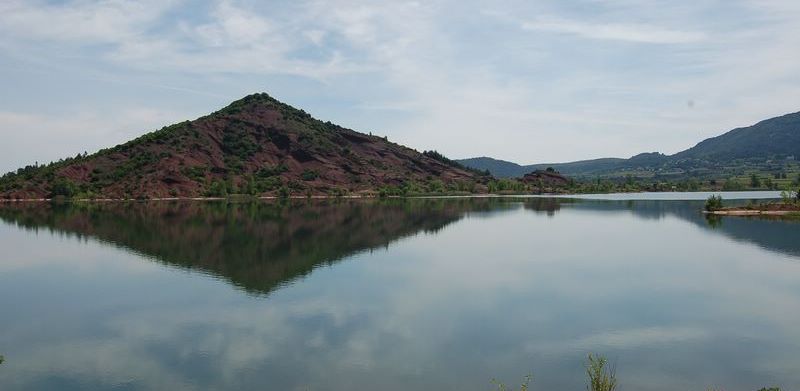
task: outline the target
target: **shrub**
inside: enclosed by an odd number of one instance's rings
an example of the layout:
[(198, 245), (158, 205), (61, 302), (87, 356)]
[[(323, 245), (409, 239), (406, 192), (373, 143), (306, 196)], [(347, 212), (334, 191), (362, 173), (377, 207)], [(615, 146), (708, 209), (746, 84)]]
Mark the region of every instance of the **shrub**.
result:
[(761, 186), (761, 181), (759, 177), (755, 174), (752, 174), (751, 177), (751, 181), (750, 183), (752, 188), (760, 188)]
[(711, 195), (706, 201), (705, 206), (705, 210), (710, 212), (713, 211), (721, 209), (723, 206), (723, 201), (721, 195)]
[(729, 178), (731, 179), (726, 180), (723, 185), (723, 190), (730, 191), (736, 191), (743, 190), (743, 185), (734, 178)]
[(282, 199), (286, 199), (289, 198), (290, 195), (290, 191), (288, 187), (284, 185), (285, 186), (281, 186), (278, 191), (278, 197)]
[(77, 190), (75, 184), (68, 179), (64, 178), (57, 178), (53, 183), (51, 190), (51, 197), (62, 196), (66, 198), (70, 198), (74, 196)]
[(784, 204), (799, 203), (800, 203), (800, 189), (796, 190), (798, 191), (786, 190), (782, 191), (781, 194), (782, 201)]
[(262, 178), (267, 178), (280, 175), (282, 173), (288, 171), (288, 167), (283, 163), (282, 163), (272, 167), (265, 167), (260, 169), (256, 174), (257, 177)]
[(267, 178), (259, 178), (255, 180), (255, 189), (257, 193), (261, 193), (274, 190), (278, 188), (283, 185), (283, 180), (279, 177), (269, 177)]
[(319, 175), (316, 171), (307, 169), (303, 171), (301, 175), (301, 179), (305, 181), (312, 181), (318, 178), (320, 176)]
[(329, 190), (329, 195), (338, 198), (345, 197), (343, 196), (347, 195), (347, 190), (343, 188), (337, 187), (333, 188)]
[(182, 173), (191, 179), (195, 181), (200, 181), (204, 179), (207, 171), (207, 167), (199, 166), (194, 166), (192, 167), (186, 167), (182, 169)]
[(432, 193), (440, 193), (445, 191), (445, 187), (444, 183), (440, 180), (436, 179), (428, 183), (428, 191)]
[(252, 141), (251, 137), (246, 130), (236, 127), (229, 127), (224, 131), (222, 142), (222, 149), (227, 154), (235, 156), (242, 160), (246, 160), (258, 151), (258, 145)]
[(218, 180), (214, 180), (211, 184), (208, 190), (207, 189), (206, 195), (212, 197), (226, 197), (228, 193), (226, 184), (223, 182)]
[(488, 183), (489, 192), (491, 193), (505, 191), (509, 191), (520, 192), (525, 191), (526, 187), (524, 183), (514, 179), (501, 179), (497, 180), (493, 180)]
[(253, 176), (251, 175), (250, 175), (245, 178), (245, 182), (242, 186), (241, 191), (245, 194), (252, 195), (256, 195), (257, 193), (255, 180)]

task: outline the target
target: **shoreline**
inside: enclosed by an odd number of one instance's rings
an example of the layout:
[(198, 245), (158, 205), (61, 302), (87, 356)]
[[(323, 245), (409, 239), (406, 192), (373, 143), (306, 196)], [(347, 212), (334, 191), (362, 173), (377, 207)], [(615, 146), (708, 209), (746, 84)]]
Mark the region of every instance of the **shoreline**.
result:
[(742, 209), (733, 209), (731, 210), (703, 211), (703, 213), (707, 215), (730, 216), (777, 216), (800, 215), (800, 211), (792, 210), (764, 210)]
[[(644, 200), (652, 199), (657, 200), (659, 195), (677, 194), (682, 195), (700, 195), (711, 194), (706, 191), (698, 191), (694, 192), (662, 192), (588, 193), (543, 193), (539, 194), (527, 193), (474, 193), (470, 194), (460, 193), (420, 194), (403, 196), (399, 195), (392, 195), (382, 196), (372, 193), (365, 194), (335, 195), (291, 195), (287, 197), (273, 196), (262, 196), (234, 195), (226, 197), (166, 197), (138, 199), (134, 198), (70, 198), (22, 198), (16, 199), (0, 198), (0, 204), (59, 202), (67, 203), (71, 202), (86, 203), (132, 202), (165, 201), (246, 201), (269, 200), (292, 200), (313, 199), (317, 200), (338, 199), (412, 199), (416, 198), (431, 199), (464, 198), (570, 198), (592, 200), (611, 200), (624, 201), (624, 198), (617, 199), (608, 197), (621, 196), (626, 197), (638, 195), (647, 196)], [(766, 197), (762, 194), (743, 197), (737, 197), (731, 199), (776, 199), (778, 195)], [(734, 215), (737, 213), (730, 213), (733, 209), (740, 210), (740, 208), (725, 208), (715, 212), (720, 215)], [(682, 198), (668, 199), (675, 201), (701, 201), (697, 198)], [(748, 212), (743, 214), (756, 215), (757, 210), (741, 208)], [(749, 193), (747, 192), (718, 192), (713, 194), (738, 193)]]
[[(137, 202), (160, 201), (213, 201), (236, 200), (268, 200), (291, 199), (356, 199), (379, 198), (374, 196), (361, 196), (357, 195), (341, 196), (328, 196), (319, 195), (315, 196), (291, 196), (287, 197), (269, 196), (249, 197), (251, 196), (235, 197), (174, 197), (158, 198), (136, 199), (106, 198), (102, 198), (90, 199), (86, 198), (57, 200), (50, 198), (14, 199), (0, 199), (0, 204), (5, 203), (29, 203), (52, 202), (84, 202), (88, 203), (95, 202)], [(399, 197), (388, 197), (391, 198), (401, 198)]]

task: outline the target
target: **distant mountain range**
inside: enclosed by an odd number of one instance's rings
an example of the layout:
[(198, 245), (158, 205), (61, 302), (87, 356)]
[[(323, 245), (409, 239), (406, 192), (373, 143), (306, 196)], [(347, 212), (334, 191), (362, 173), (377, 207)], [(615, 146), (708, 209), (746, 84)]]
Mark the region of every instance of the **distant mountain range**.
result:
[(509, 183), (493, 183), (486, 171), (497, 177), (522, 177), (538, 169), (542, 172), (521, 181), (526, 191), (544, 191), (542, 187), (575, 183), (565, 178), (552, 175), (557, 172), (575, 179), (635, 177), (672, 179), (688, 177), (706, 179), (745, 174), (754, 170), (779, 173), (791, 164), (795, 172), (799, 170), (795, 158), (800, 156), (800, 112), (767, 120), (708, 139), (687, 150), (669, 156), (658, 153), (643, 153), (627, 159), (609, 158), (554, 164), (522, 165), (486, 157), (453, 161), (434, 151), (418, 151), (389, 141), (384, 137), (361, 133), (316, 119), (307, 113), (262, 93), (247, 96), (212, 114), (166, 127), (123, 144), (90, 155), (83, 154), (46, 165), (28, 166), (0, 177), (0, 199), (36, 199), (57, 197), (98, 198), (167, 198), (220, 197), (232, 194), (246, 194), (258, 196), (372, 194), (381, 191), (391, 194), (441, 193), (450, 191), (479, 192), (509, 190)]
[(293, 194), (323, 195), (372, 191), (389, 186), (400, 187), (411, 183), (439, 188), (471, 185), (489, 180), (481, 173), (467, 169), (434, 151), (419, 152), (375, 135), (361, 133), (313, 118), (304, 111), (289, 106), (263, 93), (245, 97), (216, 112), (192, 121), (182, 122), (142, 136), (124, 144), (89, 155), (83, 154), (44, 166), (28, 166), (0, 178), (0, 198), (26, 199), (59, 196), (97, 198), (152, 198), (222, 196), (233, 193), (260, 195)]
[(751, 126), (734, 129), (722, 135), (704, 140), (693, 147), (673, 155), (666, 155), (654, 152), (640, 154), (627, 159), (619, 158), (605, 158), (564, 163), (558, 163), (523, 165), (488, 157), (482, 157), (457, 160), (460, 164), (480, 170), (487, 170), (496, 177), (521, 177), (527, 173), (551, 167), (565, 175), (576, 177), (610, 177), (627, 175), (640, 176), (659, 176), (672, 177), (686, 175), (702, 177), (711, 177), (731, 174), (733, 168), (752, 167), (769, 170), (780, 169), (787, 161), (792, 162), (800, 157), (800, 112), (765, 120)]

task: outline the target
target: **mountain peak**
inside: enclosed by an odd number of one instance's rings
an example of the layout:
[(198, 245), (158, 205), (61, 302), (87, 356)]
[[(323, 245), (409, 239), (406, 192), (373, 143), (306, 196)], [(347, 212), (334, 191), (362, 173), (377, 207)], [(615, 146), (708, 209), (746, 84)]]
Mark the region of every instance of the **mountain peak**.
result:
[(278, 105), (284, 105), (283, 103), (272, 97), (269, 94), (262, 92), (247, 95), (233, 102), (217, 112), (222, 112), (240, 109), (244, 107), (255, 105), (273, 106)]
[(27, 167), (0, 178), (0, 198), (42, 198), (56, 195), (113, 198), (150, 198), (218, 196), (234, 193), (273, 195), (290, 193), (311, 195), (369, 192), (385, 189), (391, 192), (423, 192), (431, 190), (431, 186), (472, 189), (485, 180), (480, 174), (467, 169), (437, 153), (422, 153), (388, 141), (385, 137), (364, 134), (316, 119), (304, 111), (283, 103), (265, 93), (257, 93), (246, 96), (207, 116), (169, 126), (112, 148), (102, 150), (92, 155), (65, 159), (47, 166)]

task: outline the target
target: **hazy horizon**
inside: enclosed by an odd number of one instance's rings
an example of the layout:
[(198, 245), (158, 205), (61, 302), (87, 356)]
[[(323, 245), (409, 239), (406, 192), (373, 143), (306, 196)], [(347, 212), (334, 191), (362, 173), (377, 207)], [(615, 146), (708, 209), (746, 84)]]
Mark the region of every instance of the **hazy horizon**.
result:
[(264, 4), (247, 1), (39, 1), (10, 0), (0, 4), (0, 79), (6, 87), (0, 92), (1, 172), (112, 146), (163, 126), (208, 114), (245, 95), (262, 91), (320, 118), (358, 131), (386, 135), (391, 140), (419, 150), (435, 149), (452, 158), (491, 157), (521, 164), (552, 163), (608, 157), (626, 158), (642, 152), (674, 153), (729, 130), (800, 110), (800, 78), (795, 71), (800, 64), (799, 3), (788, 1), (700, 1), (684, 4), (662, 1), (643, 4), (633, 1), (602, 2), (510, 1), (489, 6), (476, 2), (335, 2), (307, 1)]

